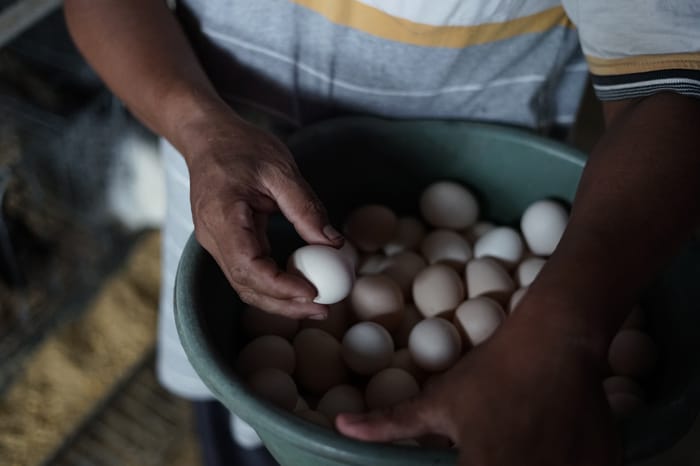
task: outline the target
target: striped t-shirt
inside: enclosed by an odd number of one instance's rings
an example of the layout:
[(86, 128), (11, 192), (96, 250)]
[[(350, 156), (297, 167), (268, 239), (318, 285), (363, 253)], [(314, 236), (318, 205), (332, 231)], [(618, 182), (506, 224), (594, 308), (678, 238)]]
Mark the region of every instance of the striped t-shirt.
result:
[(700, 2), (689, 0), (487, 0), (182, 0), (177, 11), (204, 67), (222, 96), (233, 104), (254, 106), (276, 116), (295, 127), (340, 114), (359, 113), (398, 118), (435, 118), (490, 121), (541, 129), (573, 122), (589, 69), (597, 95), (603, 100), (636, 97), (667, 90), (700, 96)]

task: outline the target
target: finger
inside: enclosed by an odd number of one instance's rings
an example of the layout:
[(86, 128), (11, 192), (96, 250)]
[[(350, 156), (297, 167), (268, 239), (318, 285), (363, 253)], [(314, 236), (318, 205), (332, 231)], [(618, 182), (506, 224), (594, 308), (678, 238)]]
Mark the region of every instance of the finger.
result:
[(310, 302), (317, 294), (315, 288), (304, 278), (282, 271), (266, 252), (265, 243), (260, 239), (265, 236), (265, 232), (258, 230), (252, 209), (245, 201), (236, 201), (228, 206), (221, 217), (221, 224), (209, 229), (219, 232), (215, 240), (221, 267), (236, 290), (252, 290), (255, 294), (267, 296), (278, 299), (304, 298)]
[(419, 437), (434, 431), (427, 420), (425, 403), (422, 398), (417, 398), (395, 405), (387, 409), (358, 414), (342, 413), (336, 417), (336, 427), (343, 434), (350, 437), (366, 441), (382, 442)]
[(329, 223), (325, 209), (320, 201), (306, 181), (294, 170), (294, 174), (279, 172), (273, 175), (268, 176), (264, 181), (266, 187), (284, 215), (294, 226), (299, 235), (307, 242), (313, 244), (324, 244), (339, 247), (343, 245), (343, 236)]
[(323, 320), (327, 318), (329, 310), (328, 306), (298, 299), (277, 299), (257, 293), (251, 290), (244, 290), (238, 294), (244, 302), (265, 311), (290, 318), (294, 319), (309, 318), (316, 320)]

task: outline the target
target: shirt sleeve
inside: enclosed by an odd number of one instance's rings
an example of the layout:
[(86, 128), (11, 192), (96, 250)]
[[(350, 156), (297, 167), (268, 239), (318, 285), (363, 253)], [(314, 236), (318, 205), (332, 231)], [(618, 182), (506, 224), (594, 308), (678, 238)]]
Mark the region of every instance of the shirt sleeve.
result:
[(581, 45), (587, 60), (596, 94), (602, 100), (615, 100), (642, 97), (660, 92), (669, 91), (700, 98), (700, 0), (562, 0), (567, 13), (578, 28)]

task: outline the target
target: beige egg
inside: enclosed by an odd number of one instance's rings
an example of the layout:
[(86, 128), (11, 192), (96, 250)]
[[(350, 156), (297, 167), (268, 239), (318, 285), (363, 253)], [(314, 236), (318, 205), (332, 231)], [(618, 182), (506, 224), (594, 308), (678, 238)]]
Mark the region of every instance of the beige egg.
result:
[(423, 319), (423, 317), (414, 304), (409, 303), (405, 307), (402, 320), (398, 327), (393, 333), (393, 337), (396, 348), (403, 348), (407, 347), (410, 333), (416, 324)]
[(443, 263), (451, 266), (460, 271), (468, 260), (472, 258), (472, 249), (467, 240), (455, 231), (444, 229), (437, 229), (427, 234), (420, 245), (420, 252), (429, 264)]
[(518, 285), (522, 288), (530, 286), (535, 279), (546, 262), (544, 259), (537, 257), (530, 257), (523, 260), (517, 267), (515, 275)]
[(279, 336), (273, 335), (265, 335), (257, 338), (248, 343), (238, 354), (236, 367), (239, 372), (244, 378), (259, 370), (266, 368), (277, 368), (288, 374), (292, 374), (295, 367), (295, 353), (293, 348), (289, 341)]
[(530, 205), (524, 212), (521, 219), (521, 231), (530, 250), (535, 254), (541, 256), (548, 256), (553, 253), (561, 238), (568, 222), (568, 214), (565, 208), (556, 202), (549, 200), (541, 200)]
[(310, 409), (308, 402), (301, 396), (299, 396), (296, 403), (294, 410), (295, 412), (302, 411)]
[(437, 228), (447, 228), (457, 230), (465, 229), (476, 222), (479, 212), (479, 208), (476, 198), (467, 188), (460, 184), (450, 181), (439, 181), (428, 186), (421, 195), (419, 202), (420, 211), (424, 219), (431, 225)]
[(622, 326), (623, 329), (642, 329), (645, 324), (645, 317), (644, 313), (642, 309), (639, 305), (636, 305), (631, 312), (627, 317)]
[(347, 366), (356, 373), (363, 375), (371, 375), (389, 366), (393, 357), (394, 345), (391, 335), (383, 326), (373, 322), (361, 322), (352, 326), (346, 333), (342, 341), (342, 356)]
[(454, 325), (445, 319), (432, 317), (425, 319), (417, 324), (410, 334), (408, 347), (415, 362), (420, 368), (430, 372), (438, 372), (448, 369), (458, 360), (461, 354), (462, 342), (460, 335)]
[(412, 251), (403, 251), (397, 253), (386, 260), (385, 266), (381, 273), (390, 277), (398, 284), (406, 299), (411, 299), (412, 287), (413, 281), (419, 272), (427, 266), (425, 259), (417, 253)]
[(509, 301), (508, 308), (509, 312), (511, 313), (514, 311), (525, 295), (528, 289), (529, 288), (520, 288), (513, 293)]
[(515, 284), (506, 270), (497, 262), (491, 258), (479, 258), (470, 260), (466, 266), (465, 273), (466, 287), (468, 291), (468, 295), (470, 299), (482, 296), (489, 297), (501, 303), (506, 303), (510, 298), (515, 289)]
[(369, 381), (365, 390), (365, 401), (369, 409), (380, 409), (390, 407), (407, 400), (419, 394), (420, 390), (418, 383), (413, 376), (406, 371), (398, 368), (387, 368), (376, 374)]
[(352, 320), (352, 313), (347, 299), (337, 303), (331, 304), (328, 314), (326, 319), (321, 320), (311, 319), (304, 319), (300, 321), (301, 328), (317, 328), (325, 331), (340, 341), (348, 328), (350, 327)]
[(465, 344), (472, 347), (477, 346), (487, 340), (497, 329), (501, 324), (505, 318), (505, 314), (500, 304), (492, 299), (483, 296), (467, 300), (455, 310), (454, 322), (455, 326), (459, 330)]
[(359, 320), (376, 322), (391, 331), (397, 328), (402, 320), (404, 307), (404, 299), (403, 294), (398, 284), (388, 276), (379, 274), (363, 276), (358, 279), (350, 294), (350, 302), (355, 315)]
[(465, 294), (464, 282), (458, 273), (452, 267), (442, 264), (435, 264), (425, 268), (415, 277), (412, 288), (413, 302), (424, 317), (429, 317), (451, 314), (458, 305), (464, 300)]
[(346, 235), (359, 250), (366, 252), (377, 252), (393, 238), (396, 232), (398, 220), (396, 215), (391, 209), (382, 205), (373, 204), (360, 207), (351, 212), (347, 219), (344, 230)]
[(316, 409), (333, 422), (338, 414), (343, 413), (363, 413), (366, 409), (364, 397), (361, 391), (357, 387), (345, 384), (333, 387), (324, 394), (319, 401)]
[(295, 407), (299, 396), (295, 382), (290, 375), (276, 368), (266, 368), (258, 371), (249, 376), (247, 380), (252, 391), (263, 398), (288, 411), (293, 411)]
[(479, 221), (464, 231), (464, 236), (470, 243), (474, 243), (482, 236), (495, 228), (495, 226), (493, 223), (486, 221)]
[(334, 427), (330, 420), (323, 414), (317, 411), (306, 409), (308, 410), (304, 410), (296, 412), (297, 416), (324, 428), (333, 429)]
[(313, 328), (301, 329), (293, 341), (296, 357), (295, 378), (302, 387), (316, 394), (322, 394), (333, 386), (345, 383), (348, 379), (349, 374), (342, 357), (342, 348), (340, 343), (327, 332)]
[(296, 250), (289, 259), (287, 268), (291, 272), (301, 275), (315, 286), (317, 293), (314, 302), (322, 304), (331, 304), (342, 301), (349, 294), (354, 282), (355, 275), (352, 265), (338, 249), (322, 245), (307, 245)]
[(403, 251), (408, 251), (415, 250), (418, 246), (426, 233), (426, 228), (422, 222), (416, 218), (408, 216), (399, 218), (394, 236), (383, 248), (384, 253), (388, 256), (396, 254)]
[(631, 377), (642, 377), (651, 373), (655, 367), (658, 357), (658, 353), (655, 342), (646, 334), (638, 330), (632, 329), (622, 329), (613, 339), (609, 349), (608, 359), (611, 370), (616, 375)]
[(508, 268), (511, 268), (518, 264), (523, 255), (524, 247), (520, 234), (512, 228), (508, 227), (496, 227), (479, 238), (474, 245), (474, 258), (481, 258), (490, 257), (497, 260)]
[(390, 367), (400, 368), (408, 372), (420, 383), (425, 380), (428, 374), (416, 364), (408, 348), (403, 348), (398, 350), (394, 353)]
[(241, 318), (241, 323), (247, 335), (254, 337), (266, 335), (277, 335), (290, 340), (296, 333), (299, 327), (299, 323), (297, 320), (274, 314), (267, 312), (252, 306), (247, 306), (243, 312)]
[(357, 274), (361, 276), (377, 274), (381, 273), (387, 265), (388, 261), (385, 255), (378, 253), (364, 254), (360, 257), (357, 269)]

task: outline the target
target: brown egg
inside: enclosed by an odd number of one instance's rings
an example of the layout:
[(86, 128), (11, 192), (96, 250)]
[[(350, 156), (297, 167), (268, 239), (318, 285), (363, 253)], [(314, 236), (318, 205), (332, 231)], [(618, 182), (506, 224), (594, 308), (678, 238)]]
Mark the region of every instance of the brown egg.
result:
[(344, 383), (348, 380), (349, 374), (342, 358), (340, 343), (327, 332), (313, 328), (308, 328), (300, 331), (293, 340), (293, 344), (296, 355), (296, 361), (295, 378), (300, 385), (311, 392), (320, 395), (332, 387)]
[(390, 367), (402, 369), (409, 373), (421, 384), (428, 376), (428, 373), (419, 367), (415, 362), (408, 348), (403, 348), (396, 351), (394, 354)]
[(378, 323), (391, 332), (398, 327), (402, 319), (404, 307), (404, 301), (403, 294), (399, 286), (394, 280), (387, 276), (379, 274), (363, 276), (357, 279), (350, 295), (350, 302), (355, 315), (360, 321), (370, 321)]
[(402, 217), (398, 219), (396, 231), (394, 236), (383, 248), (384, 253), (389, 256), (405, 251), (415, 250), (418, 246), (426, 233), (426, 229), (423, 223), (415, 217)]
[(615, 375), (619, 375), (631, 377), (642, 377), (648, 375), (654, 368), (658, 358), (658, 354), (656, 346), (654, 342), (649, 336), (644, 333), (634, 329), (622, 329), (615, 337), (610, 346), (608, 357), (609, 364), (612, 371)]
[(293, 411), (296, 405), (298, 397), (298, 393), (296, 385), (290, 375), (276, 368), (266, 368), (253, 373), (248, 379), (248, 384), (254, 393), (282, 408), (289, 411)]
[(438, 181), (427, 187), (423, 192), (419, 200), (419, 208), (424, 219), (433, 226), (439, 228), (446, 228), (458, 230), (464, 229), (475, 223), (479, 213), (479, 208), (476, 198), (467, 188), (460, 184), (450, 181)]
[(339, 413), (360, 413), (364, 412), (366, 408), (363, 394), (359, 389), (353, 386), (344, 384), (336, 386), (327, 391), (320, 399), (317, 406), (317, 410), (333, 422)]
[(273, 335), (267, 335), (256, 338), (246, 345), (238, 354), (236, 367), (239, 372), (244, 378), (261, 369), (268, 368), (277, 368), (288, 374), (292, 374), (295, 367), (295, 353), (291, 344), (285, 339), (279, 336)]
[(449, 266), (442, 264), (435, 264), (423, 269), (414, 279), (412, 290), (413, 299), (416, 306), (423, 316), (430, 317), (446, 314), (451, 314), (458, 305), (464, 300), (465, 292), (463, 280), (455, 270)]
[(402, 251), (386, 259), (383, 269), (381, 273), (390, 277), (398, 284), (403, 293), (405, 298), (411, 300), (412, 285), (413, 281), (419, 272), (427, 266), (425, 259), (417, 253), (412, 251)]
[(256, 337), (266, 335), (277, 335), (290, 340), (296, 333), (299, 327), (299, 323), (297, 320), (274, 314), (264, 311), (252, 306), (247, 306), (241, 316), (241, 323), (248, 336)]
[(366, 252), (377, 252), (393, 238), (395, 234), (398, 220), (396, 214), (391, 210), (385, 206), (374, 204), (360, 207), (351, 212), (347, 219), (344, 230), (346, 235), (359, 250)]
[(300, 325), (302, 329), (307, 328), (317, 328), (325, 331), (331, 335), (339, 341), (341, 340), (346, 330), (350, 327), (352, 319), (350, 306), (347, 299), (338, 303), (332, 304), (331, 303), (327, 318), (322, 320), (308, 319), (302, 319)]
[(400, 324), (393, 333), (393, 337), (396, 348), (404, 348), (408, 346), (408, 341), (410, 333), (415, 325), (423, 319), (423, 317), (414, 304), (407, 304), (404, 310), (403, 317)]
[(419, 394), (420, 390), (418, 383), (413, 376), (406, 371), (398, 368), (387, 368), (374, 375), (369, 381), (365, 390), (365, 398), (368, 409), (377, 409), (386, 408), (407, 400)]
[(507, 303), (515, 288), (515, 284), (508, 273), (498, 262), (491, 258), (480, 258), (471, 260), (466, 264), (465, 276), (469, 299), (481, 296), (485, 296), (493, 299), (504, 305)]

